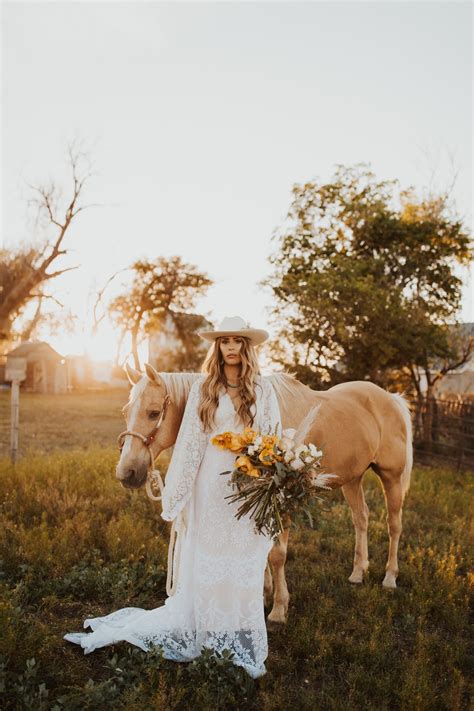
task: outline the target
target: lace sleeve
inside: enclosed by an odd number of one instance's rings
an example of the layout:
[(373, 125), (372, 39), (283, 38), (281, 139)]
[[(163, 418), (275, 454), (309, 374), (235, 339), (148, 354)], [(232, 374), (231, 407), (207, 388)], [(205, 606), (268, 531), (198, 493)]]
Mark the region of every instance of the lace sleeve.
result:
[(192, 494), (193, 484), (206, 448), (209, 436), (204, 430), (198, 414), (198, 409), (203, 378), (199, 378), (191, 387), (173, 453), (166, 476), (162, 497), (162, 505), (163, 509), (161, 515), (164, 520), (171, 521), (179, 514)]
[(276, 432), (280, 437), (282, 434), (281, 416), (277, 398), (274, 388), (270, 381), (265, 378), (262, 378), (263, 392), (263, 410), (260, 427), (263, 434), (275, 433), (275, 428), (277, 428)]

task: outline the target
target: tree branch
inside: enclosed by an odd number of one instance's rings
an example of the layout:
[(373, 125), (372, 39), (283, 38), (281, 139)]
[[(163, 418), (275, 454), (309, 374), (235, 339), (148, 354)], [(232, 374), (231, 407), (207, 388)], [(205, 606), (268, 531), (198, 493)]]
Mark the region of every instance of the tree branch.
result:
[(125, 271), (129, 271), (131, 267), (126, 267), (115, 272), (106, 282), (104, 286), (97, 294), (97, 298), (93, 308), (93, 325), (92, 332), (94, 336), (97, 332), (100, 322), (105, 318), (105, 312), (99, 319), (97, 315), (97, 310), (102, 300), (104, 294), (107, 288), (117, 275)]
[(463, 365), (467, 362), (474, 351), (474, 338), (471, 338), (467, 344), (465, 349), (462, 355), (458, 361), (449, 365), (447, 364), (440, 370), (441, 374), (444, 375), (449, 372), (458, 368)]
[(67, 272), (70, 271), (78, 269), (81, 265), (77, 265), (77, 266), (66, 268), (62, 270), (59, 270), (50, 274), (45, 274), (44, 277), (45, 280), (48, 280)]
[(45, 213), (49, 224), (57, 228), (57, 234), (45, 243), (44, 248), (36, 250), (34, 258), (30, 263), (26, 262), (17, 279), (10, 284), (9, 289), (2, 294), (3, 299), (0, 305), (0, 330), (5, 334), (20, 311), (30, 298), (30, 294), (43, 283), (78, 267), (59, 269), (51, 273), (47, 272), (52, 263), (59, 257), (67, 254), (69, 250), (62, 248), (62, 244), (72, 221), (78, 214), (90, 205), (79, 205), (78, 201), (86, 183), (93, 174), (89, 167), (81, 173), (81, 164), (88, 156), (79, 149), (75, 143), (70, 143), (67, 149), (70, 168), (72, 175), (72, 196), (66, 206), (63, 220), (58, 217), (57, 198), (57, 190), (53, 182), (43, 185), (34, 185), (27, 183), (34, 195), (33, 203), (38, 207), (38, 214)]
[(45, 299), (49, 299), (53, 301), (59, 306), (64, 309), (64, 304), (55, 297), (53, 295), (47, 294), (41, 292), (37, 294), (34, 293), (30, 294), (31, 297), (36, 298)]

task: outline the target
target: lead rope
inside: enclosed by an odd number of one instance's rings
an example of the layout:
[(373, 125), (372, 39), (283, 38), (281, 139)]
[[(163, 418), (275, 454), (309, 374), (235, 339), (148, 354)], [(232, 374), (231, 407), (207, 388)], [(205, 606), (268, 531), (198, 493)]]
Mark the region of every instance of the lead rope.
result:
[(181, 556), (182, 542), (182, 538), (186, 531), (186, 527), (182, 513), (179, 513), (175, 520), (173, 521), (170, 536), (170, 541), (168, 551), (167, 576), (166, 585), (166, 592), (169, 597), (175, 594), (177, 588), (178, 578), (177, 573), (178, 573)]
[[(181, 513), (173, 520), (171, 529), (168, 549), (167, 564), (166, 592), (169, 598), (175, 594), (177, 586), (177, 573), (180, 561), (182, 536), (185, 531), (184, 521)], [(162, 500), (163, 490), (164, 486), (160, 471), (157, 469), (151, 469), (148, 474), (146, 484), (146, 492), (149, 498), (153, 501), (158, 501)], [(151, 486), (158, 484), (160, 495), (155, 495)], [(150, 454), (152, 459), (151, 447), (149, 447)]]
[[(168, 548), (167, 565), (166, 594), (169, 598), (175, 594), (177, 586), (177, 574), (179, 567), (181, 552), (182, 535), (185, 531), (184, 523), (181, 513), (172, 521)], [(159, 470), (154, 468), (153, 456), (150, 445), (148, 447), (150, 454), (151, 467), (148, 472), (145, 488), (148, 496), (152, 501), (161, 501), (162, 499), (164, 484)], [(158, 486), (161, 495), (156, 495), (153, 491), (153, 486)]]
[[(177, 586), (177, 574), (179, 567), (181, 552), (182, 535), (184, 534), (186, 529), (183, 518), (181, 513), (173, 520), (170, 533), (167, 562), (166, 592), (169, 598), (175, 594)], [(149, 470), (146, 483), (146, 492), (149, 498), (153, 501), (161, 501), (164, 486), (160, 471), (156, 469)], [(156, 483), (161, 491), (159, 496), (155, 495), (152, 488)], [(152, 456), (150, 447), (150, 455)]]

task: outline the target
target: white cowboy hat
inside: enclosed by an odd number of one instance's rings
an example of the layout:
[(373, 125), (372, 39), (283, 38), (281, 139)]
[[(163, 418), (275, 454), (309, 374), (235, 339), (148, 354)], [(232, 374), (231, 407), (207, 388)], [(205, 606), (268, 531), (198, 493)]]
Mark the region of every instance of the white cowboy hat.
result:
[(249, 338), (253, 346), (261, 344), (269, 337), (269, 333), (265, 330), (252, 328), (238, 315), (233, 317), (226, 317), (221, 321), (216, 330), (198, 331), (198, 335), (202, 338), (209, 341), (213, 341), (217, 338), (231, 335), (238, 336), (243, 336)]

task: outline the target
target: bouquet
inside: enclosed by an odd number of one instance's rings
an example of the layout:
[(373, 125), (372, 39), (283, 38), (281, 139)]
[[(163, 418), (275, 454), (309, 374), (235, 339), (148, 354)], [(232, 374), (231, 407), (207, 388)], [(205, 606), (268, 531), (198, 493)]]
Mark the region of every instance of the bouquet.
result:
[(225, 432), (212, 438), (211, 443), (221, 449), (236, 453), (233, 471), (222, 471), (222, 475), (231, 475), (230, 484), (234, 486), (235, 492), (225, 497), (230, 502), (242, 502), (236, 513), (237, 520), (247, 514), (254, 520), (256, 529), (260, 533), (267, 533), (275, 539), (285, 528), (284, 523), (293, 522), (301, 512), (305, 511), (312, 522), (308, 507), (311, 500), (316, 497), (316, 489), (331, 489), (327, 482), (336, 475), (319, 473), (320, 461), (323, 453), (313, 444), (297, 444), (294, 439), (296, 430), (286, 429), (281, 438), (275, 433), (265, 435), (247, 427), (241, 433)]

